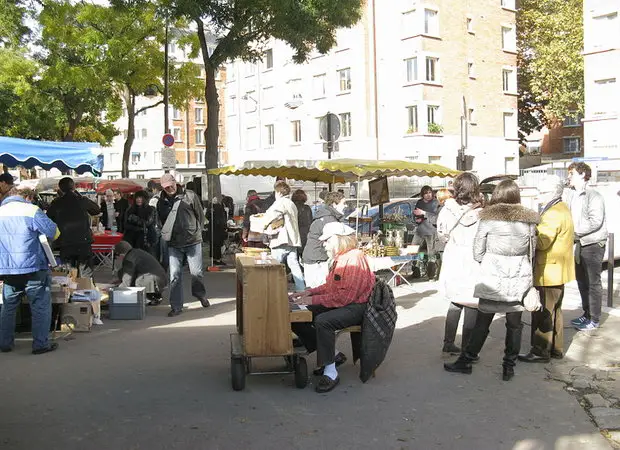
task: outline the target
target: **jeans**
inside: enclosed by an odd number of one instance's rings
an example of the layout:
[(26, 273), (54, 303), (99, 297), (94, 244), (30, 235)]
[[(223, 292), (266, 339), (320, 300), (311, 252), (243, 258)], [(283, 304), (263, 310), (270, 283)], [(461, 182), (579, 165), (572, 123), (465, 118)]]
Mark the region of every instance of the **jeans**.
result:
[(50, 330), (52, 306), (50, 289), (51, 285), (51, 274), (49, 270), (41, 270), (30, 274), (22, 275), (4, 276), (3, 295), (3, 305), (0, 315), (0, 348), (13, 348), (16, 322), (16, 312), (21, 303), (21, 298), (25, 292), (31, 307), (32, 319), (33, 351), (49, 347), (48, 336)]
[[(504, 367), (514, 367), (520, 350), (522, 330), (522, 326), (521, 322), (522, 312), (508, 312), (506, 315), (506, 325), (505, 348), (503, 362)], [(484, 344), (489, 333), (490, 326), (494, 317), (494, 313), (485, 313), (478, 310), (475, 327), (472, 331), (471, 337), (461, 358), (470, 361), (478, 355)]]
[(298, 258), (298, 249), (295, 247), (285, 245), (271, 249), (271, 256), (280, 263), (286, 262), (292, 274), (295, 286), (295, 290), (299, 292), (305, 290), (305, 285), (304, 278)]
[(600, 318), (602, 305), (602, 283), (601, 279), (602, 263), (606, 247), (596, 244), (587, 245), (580, 248), (580, 263), (575, 265), (576, 271), (576, 277), (582, 301), (582, 305), (585, 317), (594, 322), (600, 322)]
[(202, 244), (199, 243), (181, 248), (168, 247), (169, 255), (170, 297), (170, 305), (173, 311), (182, 311), (184, 302), (183, 295), (183, 264), (186, 257), (191, 275), (191, 292), (193, 296), (199, 299), (206, 299), (206, 290), (203, 281), (203, 267)]
[(323, 366), (328, 365), (334, 362), (335, 356), (336, 336), (335, 332), (348, 327), (362, 324), (367, 307), (367, 303), (354, 303), (338, 308), (329, 308), (319, 305), (309, 305), (308, 308), (313, 314), (313, 323), (304, 322), (296, 323), (292, 323), (292, 329), (302, 341), (309, 353), (317, 351), (317, 366)]

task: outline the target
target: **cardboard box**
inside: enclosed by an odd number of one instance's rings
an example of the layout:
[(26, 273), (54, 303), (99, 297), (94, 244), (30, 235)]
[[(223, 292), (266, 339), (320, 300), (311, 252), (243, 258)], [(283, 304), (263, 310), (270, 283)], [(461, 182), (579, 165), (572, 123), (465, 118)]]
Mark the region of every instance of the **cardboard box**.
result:
[(92, 326), (93, 318), (93, 312), (92, 305), (88, 302), (78, 302), (76, 303), (67, 303), (62, 305), (61, 322), (68, 325), (71, 330), (78, 332), (89, 332)]
[(51, 296), (52, 304), (61, 304), (68, 303), (70, 295), (69, 289), (65, 286), (57, 285), (53, 284), (51, 287)]

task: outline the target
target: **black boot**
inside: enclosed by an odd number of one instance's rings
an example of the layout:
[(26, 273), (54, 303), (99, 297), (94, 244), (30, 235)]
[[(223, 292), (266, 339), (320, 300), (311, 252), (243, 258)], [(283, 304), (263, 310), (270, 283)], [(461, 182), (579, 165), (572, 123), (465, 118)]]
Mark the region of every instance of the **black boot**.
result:
[(502, 377), (503, 381), (510, 381), (514, 376), (514, 368), (511, 366), (505, 366), (504, 364), (503, 369), (503, 373)]
[(444, 369), (449, 372), (457, 373), (470, 374), (472, 373), (472, 363), (471, 359), (467, 355), (463, 353), (454, 363), (444, 363)]

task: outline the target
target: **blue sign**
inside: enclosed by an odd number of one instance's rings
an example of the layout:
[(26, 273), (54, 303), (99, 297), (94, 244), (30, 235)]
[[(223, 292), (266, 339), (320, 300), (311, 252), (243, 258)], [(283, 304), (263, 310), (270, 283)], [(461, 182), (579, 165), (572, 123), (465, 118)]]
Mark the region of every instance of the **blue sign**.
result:
[(175, 140), (173, 135), (168, 133), (163, 135), (162, 140), (163, 145), (167, 147), (170, 147), (174, 146)]
[(609, 159), (608, 157), (575, 157), (571, 159), (574, 162), (590, 162), (601, 161), (605, 161)]

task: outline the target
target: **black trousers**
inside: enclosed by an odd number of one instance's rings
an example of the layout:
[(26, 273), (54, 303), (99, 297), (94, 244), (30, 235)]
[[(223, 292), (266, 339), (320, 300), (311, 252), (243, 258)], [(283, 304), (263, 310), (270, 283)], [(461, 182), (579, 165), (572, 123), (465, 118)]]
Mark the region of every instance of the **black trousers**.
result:
[(468, 307), (455, 303), (451, 303), (448, 310), (445, 323), (444, 344), (454, 344), (457, 332), (462, 310), (464, 310), (464, 321), (462, 329), (462, 336), (461, 347), (464, 351), (466, 347), (472, 331), (476, 324), (477, 310), (473, 308)]
[(335, 356), (336, 336), (335, 332), (348, 327), (362, 324), (367, 305), (366, 303), (354, 303), (338, 308), (329, 308), (319, 305), (309, 305), (308, 308), (313, 313), (313, 322), (292, 323), (292, 331), (301, 339), (309, 353), (317, 351), (317, 366), (325, 366), (334, 363)]
[[(520, 350), (522, 330), (522, 326), (521, 322), (522, 312), (508, 312), (506, 315), (506, 327), (505, 348), (503, 361), (503, 365), (509, 367), (514, 367)], [(463, 356), (469, 360), (475, 358), (480, 352), (489, 333), (490, 326), (495, 314), (478, 311), (475, 325)]]
[(581, 244), (577, 244), (580, 248), (580, 263), (575, 265), (577, 282), (581, 297), (583, 310), (586, 317), (594, 322), (600, 322), (600, 318), (602, 305), (602, 283), (601, 279), (602, 263), (605, 251), (605, 247), (597, 243), (581, 247)]
[(69, 264), (73, 268), (78, 269), (78, 277), (85, 278), (92, 278), (94, 273), (93, 256), (92, 251), (82, 251), (74, 253), (68, 252), (64, 252), (61, 248), (60, 257), (61, 261), (65, 264)]

